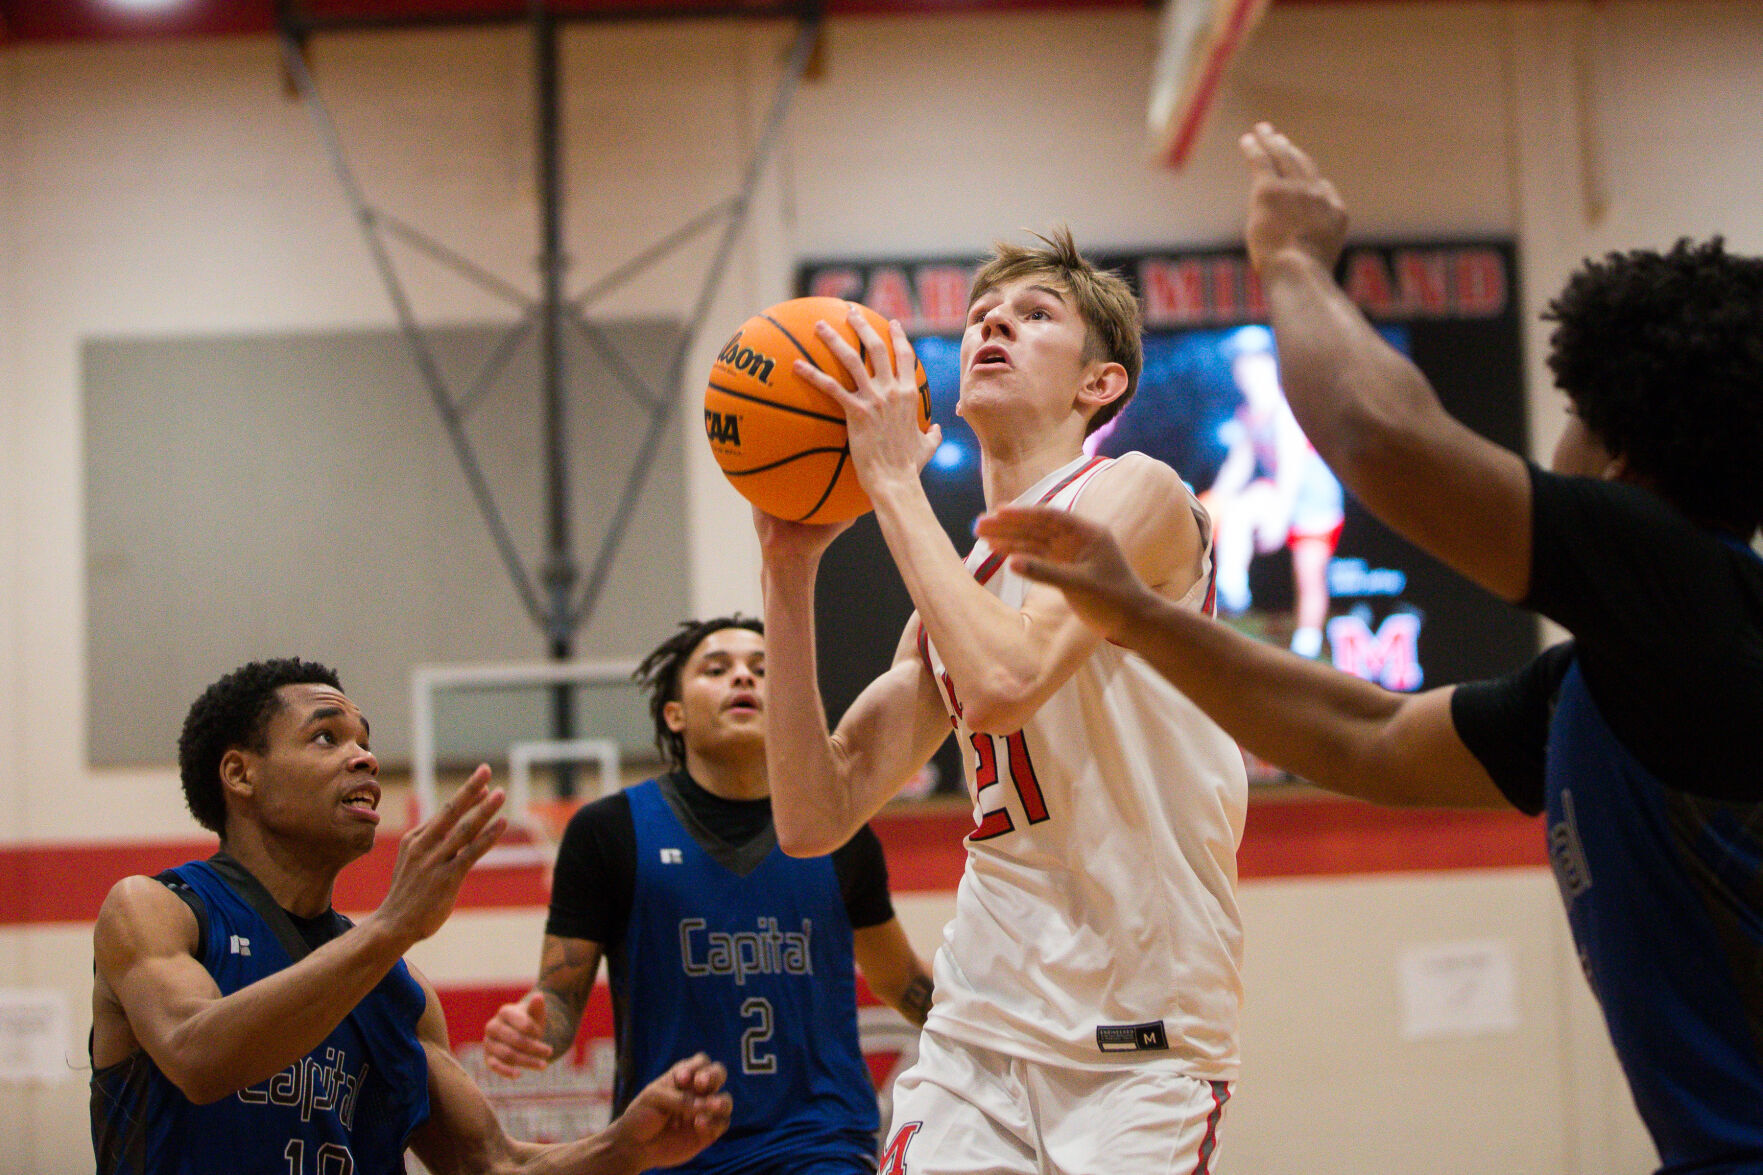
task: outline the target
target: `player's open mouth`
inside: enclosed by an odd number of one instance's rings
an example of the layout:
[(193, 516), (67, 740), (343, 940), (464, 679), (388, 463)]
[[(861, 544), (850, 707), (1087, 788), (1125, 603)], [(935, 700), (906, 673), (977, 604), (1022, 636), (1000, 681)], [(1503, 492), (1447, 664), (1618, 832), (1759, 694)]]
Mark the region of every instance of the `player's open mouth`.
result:
[(343, 796), (343, 806), (353, 811), (365, 814), (375, 814), (382, 794), (377, 784), (363, 784), (354, 788)]
[(728, 712), (751, 713), (757, 713), (762, 710), (762, 706), (756, 697), (749, 695), (737, 695), (726, 704), (724, 708)]
[(975, 369), (990, 366), (1009, 366), (1009, 358), (1008, 353), (1004, 347), (996, 343), (983, 346), (976, 351), (970, 364), (970, 368)]

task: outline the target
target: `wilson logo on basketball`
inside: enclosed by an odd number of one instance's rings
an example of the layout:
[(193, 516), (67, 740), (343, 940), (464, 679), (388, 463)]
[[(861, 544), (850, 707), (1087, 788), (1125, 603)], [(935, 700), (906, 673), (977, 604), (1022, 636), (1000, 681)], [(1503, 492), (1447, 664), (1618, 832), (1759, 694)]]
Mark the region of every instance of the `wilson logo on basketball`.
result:
[(739, 447), (741, 443), (739, 428), (739, 414), (718, 412), (706, 409), (704, 413), (707, 437), (712, 444), (722, 444)]
[[(736, 489), (760, 510), (781, 519), (813, 523), (833, 523), (855, 518), (871, 506), (851, 464), (843, 409), (836, 398), (798, 370), (798, 363), (818, 369), (823, 377), (853, 388), (853, 376), (820, 333), (827, 327), (860, 357), (878, 341), (889, 348), (890, 323), (871, 310), (835, 298), (809, 297), (784, 301), (748, 318), (725, 344), (710, 371), (703, 398), (706, 430), (714, 460)], [(928, 395), (921, 392), (919, 428), (929, 430)], [(916, 363), (913, 376), (921, 390), (928, 386), (922, 363)], [(860, 314), (867, 326), (859, 332), (852, 315)]]
[(775, 364), (774, 359), (741, 344), (741, 333), (737, 332), (718, 355), (717, 362), (749, 375), (763, 384), (769, 384)]

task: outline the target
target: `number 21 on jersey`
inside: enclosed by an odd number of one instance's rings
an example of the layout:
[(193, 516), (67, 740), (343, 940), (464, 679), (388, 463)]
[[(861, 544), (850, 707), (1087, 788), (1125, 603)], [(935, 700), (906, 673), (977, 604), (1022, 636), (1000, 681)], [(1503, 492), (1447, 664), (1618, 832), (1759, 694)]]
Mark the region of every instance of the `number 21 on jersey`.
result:
[[(1029, 825), (1045, 822), (1049, 815), (1023, 732), (1019, 730), (1001, 739), (988, 734), (972, 732), (971, 740), (975, 756), (975, 778), (978, 801), (983, 806), (986, 801), (985, 792), (999, 783), (999, 743), (1002, 743), (1009, 776)], [(1012, 815), (1006, 807), (1000, 806), (984, 813), (969, 839), (975, 841), (990, 839), (1013, 831), (1015, 827)]]

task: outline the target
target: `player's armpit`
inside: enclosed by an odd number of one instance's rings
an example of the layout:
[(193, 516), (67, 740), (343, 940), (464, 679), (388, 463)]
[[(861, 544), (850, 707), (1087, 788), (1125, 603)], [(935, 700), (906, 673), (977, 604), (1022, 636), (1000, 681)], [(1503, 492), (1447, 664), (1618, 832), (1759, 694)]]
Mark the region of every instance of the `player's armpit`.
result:
[(951, 729), (936, 686), (917, 648), (918, 621), (915, 613), (907, 622), (890, 667), (861, 692), (846, 711), (829, 740), (838, 786), (817, 799), (812, 811), (804, 804), (778, 805), (776, 782), (773, 786), (773, 811), (780, 847), (793, 856), (814, 856), (829, 853), (841, 846), (927, 762)]
[(824, 852), (843, 844), (930, 759), (951, 728), (936, 684), (918, 648), (919, 621), (915, 613), (905, 626), (890, 667), (870, 684), (847, 709), (831, 739), (846, 778), (853, 806), (846, 814), (846, 826)]

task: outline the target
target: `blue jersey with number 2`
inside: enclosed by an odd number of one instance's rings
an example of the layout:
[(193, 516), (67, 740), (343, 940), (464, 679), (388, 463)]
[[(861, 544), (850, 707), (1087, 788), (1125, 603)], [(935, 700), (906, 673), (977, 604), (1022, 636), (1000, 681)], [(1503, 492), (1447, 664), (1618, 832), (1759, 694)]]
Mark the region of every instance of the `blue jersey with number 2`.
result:
[(674, 817), (655, 780), (628, 790), (637, 855), (635, 893), (621, 967), (615, 969), (615, 1000), (626, 1011), (618, 1105), (680, 1058), (702, 1051), (726, 1065), (735, 1110), (726, 1135), (681, 1169), (705, 1174), (798, 1169), (812, 1160), (852, 1159), (857, 1164), (872, 1164), (879, 1117), (874, 1089), (858, 1045), (852, 931), (831, 857), (793, 859), (774, 846), (751, 872), (740, 876), (712, 858)]

